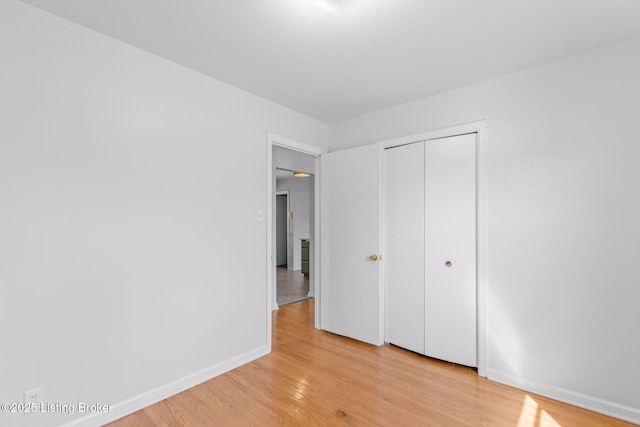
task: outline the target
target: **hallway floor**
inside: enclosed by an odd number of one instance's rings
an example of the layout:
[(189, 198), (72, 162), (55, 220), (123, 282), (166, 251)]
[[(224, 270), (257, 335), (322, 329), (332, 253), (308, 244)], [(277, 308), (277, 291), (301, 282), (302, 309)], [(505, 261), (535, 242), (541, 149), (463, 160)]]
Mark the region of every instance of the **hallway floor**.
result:
[(290, 271), (285, 267), (277, 267), (277, 300), (278, 306), (282, 306), (308, 298), (309, 286), (309, 277), (303, 275), (300, 270), (296, 271)]

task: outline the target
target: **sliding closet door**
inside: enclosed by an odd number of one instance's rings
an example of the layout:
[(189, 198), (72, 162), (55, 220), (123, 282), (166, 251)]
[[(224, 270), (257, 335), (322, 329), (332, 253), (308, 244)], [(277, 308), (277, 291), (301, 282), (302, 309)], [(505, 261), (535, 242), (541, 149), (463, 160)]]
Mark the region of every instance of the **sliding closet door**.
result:
[(424, 165), (424, 142), (386, 149), (384, 155), (384, 206), (384, 261), (386, 300), (386, 341), (419, 353), (424, 353)]
[(471, 134), (429, 141), (425, 143), (425, 300), (425, 355), (469, 366), (476, 366), (477, 345), (476, 306), (476, 134)]

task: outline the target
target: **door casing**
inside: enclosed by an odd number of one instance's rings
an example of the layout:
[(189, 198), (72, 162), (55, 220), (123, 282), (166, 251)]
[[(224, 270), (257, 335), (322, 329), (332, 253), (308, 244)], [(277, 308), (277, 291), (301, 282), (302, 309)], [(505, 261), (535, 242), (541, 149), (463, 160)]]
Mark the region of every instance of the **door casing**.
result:
[(319, 156), (328, 150), (268, 132), (266, 144), (267, 157), (266, 180), (267, 184), (266, 211), (265, 215), (267, 236), (266, 242), (267, 246), (266, 251), (267, 255), (266, 266), (267, 288), (266, 297), (267, 313), (266, 317), (267, 329), (267, 344), (270, 352), (272, 344), (272, 310), (278, 308), (275, 296), (276, 274), (276, 263), (274, 258), (276, 251), (274, 235), (275, 207), (275, 177), (273, 162), (273, 147), (280, 147), (316, 157), (315, 166), (314, 211), (314, 224), (316, 237), (314, 243), (314, 265), (313, 280), (316, 295), (315, 302), (315, 327), (319, 329), (320, 315), (319, 301), (320, 283), (320, 241), (319, 237), (320, 223), (320, 216), (319, 212), (320, 206), (319, 196), (320, 192), (320, 179)]

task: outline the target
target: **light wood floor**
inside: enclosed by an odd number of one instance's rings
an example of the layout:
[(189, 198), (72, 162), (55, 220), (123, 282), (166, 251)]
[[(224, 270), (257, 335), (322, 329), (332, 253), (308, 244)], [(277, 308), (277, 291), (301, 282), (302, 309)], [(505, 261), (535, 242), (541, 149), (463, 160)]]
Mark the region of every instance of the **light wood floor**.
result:
[(284, 307), (274, 313), (273, 352), (266, 356), (113, 423), (110, 427), (149, 426), (342, 426), (508, 426), (512, 427), (573, 426), (633, 426), (628, 423), (502, 385), (477, 376), (474, 370), (430, 359), (387, 345), (379, 348), (313, 329), (313, 298)]
[(300, 271), (290, 271), (285, 267), (277, 267), (277, 302), (280, 307), (295, 302), (308, 298), (309, 286), (309, 280), (308, 276), (304, 276)]

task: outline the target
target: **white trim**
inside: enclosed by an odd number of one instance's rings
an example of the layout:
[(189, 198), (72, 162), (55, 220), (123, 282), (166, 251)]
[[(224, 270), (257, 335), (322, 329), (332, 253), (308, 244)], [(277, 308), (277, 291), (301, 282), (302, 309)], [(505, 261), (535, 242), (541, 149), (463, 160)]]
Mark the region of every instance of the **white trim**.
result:
[(313, 257), (314, 261), (310, 268), (310, 274), (313, 274), (314, 279), (312, 288), (310, 283), (309, 297), (314, 297), (315, 311), (314, 325), (316, 329), (320, 329), (321, 325), (320, 295), (321, 291), (320, 281), (321, 279), (320, 269), (321, 261), (320, 253), (321, 233), (320, 210), (320, 185), (321, 163), (319, 154), (315, 160), (315, 167), (316, 175), (314, 181), (314, 232), (315, 242), (313, 246)]
[(383, 260), (384, 252), (384, 203), (384, 178), (383, 174), (384, 150), (382, 146), (378, 143), (378, 217), (379, 221), (378, 226), (378, 239), (379, 245), (378, 252), (380, 268), (378, 270), (378, 290), (379, 312), (380, 312), (378, 329), (379, 333), (377, 345), (383, 345), (385, 341), (386, 311), (386, 289), (384, 279), (384, 273), (385, 264)]
[(484, 121), (475, 123), (477, 135), (477, 195), (477, 266), (477, 332), (478, 346), (477, 363), (478, 375), (487, 377), (488, 358), (487, 341), (489, 335), (487, 318), (488, 314), (487, 298), (488, 288), (487, 262), (488, 252), (488, 223), (487, 219), (488, 213), (487, 157), (486, 136), (486, 126)]
[(277, 146), (281, 147), (306, 154), (318, 156), (327, 152), (327, 150), (325, 149), (299, 142), (292, 139), (280, 136), (272, 133), (268, 133), (268, 141), (270, 141), (271, 146)]
[(423, 141), (449, 137), (467, 134), (476, 133), (480, 134), (480, 131), (484, 129), (485, 123), (483, 120), (446, 128), (434, 130), (412, 135), (410, 135), (378, 142), (382, 147), (384, 149), (407, 144)]
[(110, 406), (109, 412), (101, 413), (95, 413), (88, 415), (64, 425), (66, 427), (88, 427), (101, 426), (121, 418), (179, 393), (257, 359), (269, 353), (271, 349), (265, 345), (256, 349), (218, 364), (164, 385), (138, 395), (134, 397)]
[(640, 409), (618, 404), (613, 402), (554, 386), (536, 382), (527, 378), (491, 369), (488, 369), (487, 374), (488, 379), (563, 402), (633, 423), (640, 424)]
[[(327, 152), (325, 149), (271, 133), (267, 133), (267, 177), (266, 202), (267, 242), (267, 293), (266, 297), (267, 303), (267, 342), (270, 350), (272, 343), (272, 310), (279, 308), (275, 299), (275, 272), (273, 256), (275, 242), (273, 238), (274, 204), (275, 175), (273, 171), (273, 147), (276, 146), (306, 154), (316, 156), (315, 173), (314, 222), (315, 226), (314, 235), (314, 249), (313, 281), (316, 294), (319, 294), (320, 276), (320, 246), (319, 209), (320, 175), (319, 156)], [(315, 298), (315, 324), (318, 328), (320, 313), (319, 298)]]
[(382, 150), (393, 147), (413, 143), (473, 133), (477, 133), (477, 335), (477, 363), (478, 375), (486, 378), (488, 365), (487, 354), (487, 338), (488, 334), (487, 325), (487, 249), (487, 212), (486, 129), (485, 121), (478, 121), (460, 125), (392, 139), (378, 142)]
[(276, 271), (273, 265), (274, 261), (273, 258), (275, 250), (275, 239), (273, 239), (273, 234), (275, 215), (273, 214), (275, 197), (274, 190), (276, 187), (276, 178), (273, 165), (273, 139), (274, 135), (268, 133), (266, 150), (267, 152), (267, 176), (266, 181), (267, 185), (266, 210), (265, 214), (267, 239), (266, 240), (266, 253), (267, 257), (266, 268), (267, 285), (266, 294), (267, 307), (266, 330), (266, 341), (270, 351), (272, 346), (272, 311), (280, 309), (277, 303), (276, 286)]

